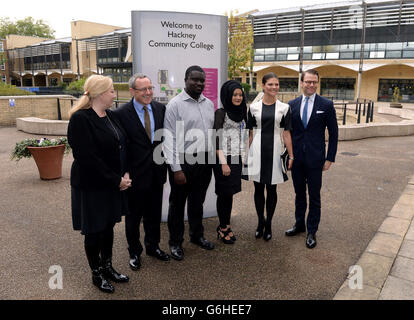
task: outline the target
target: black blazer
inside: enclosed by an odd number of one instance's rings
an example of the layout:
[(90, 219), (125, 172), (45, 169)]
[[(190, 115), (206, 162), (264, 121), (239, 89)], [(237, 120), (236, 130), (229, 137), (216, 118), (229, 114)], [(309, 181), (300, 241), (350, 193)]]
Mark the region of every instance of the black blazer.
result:
[[(67, 134), (69, 143), (72, 149), (74, 160), (71, 170), (70, 182), (72, 186), (88, 190), (103, 190), (101, 189), (119, 190), (119, 185), (124, 172), (121, 172), (120, 149), (119, 141), (92, 108), (77, 110), (72, 116), (69, 121)], [(107, 110), (107, 114), (123, 133), (127, 137), (124, 131), (110, 110)]]
[[(154, 149), (158, 147), (163, 142), (159, 141), (151, 142), (137, 114), (133, 104), (133, 99), (114, 111), (114, 113), (123, 127), (127, 134), (129, 143), (128, 150), (128, 160), (130, 171), (130, 176), (132, 180), (132, 190), (141, 190), (149, 187), (152, 183), (161, 184), (166, 183), (167, 167), (165, 160), (161, 165), (154, 163), (153, 156)], [(152, 100), (151, 105), (155, 123), (155, 131), (163, 128), (166, 107), (162, 104)]]
[[(303, 95), (289, 102), (291, 108), (292, 124), (292, 129), (291, 133), (295, 162), (304, 161), (309, 168), (322, 168), (325, 160), (334, 162), (337, 150), (338, 136), (338, 128), (335, 108), (332, 101), (316, 94), (312, 113), (307, 126), (305, 129), (301, 120), (300, 109)], [(326, 155), (325, 142), (325, 131), (327, 127), (329, 135), (328, 151)]]

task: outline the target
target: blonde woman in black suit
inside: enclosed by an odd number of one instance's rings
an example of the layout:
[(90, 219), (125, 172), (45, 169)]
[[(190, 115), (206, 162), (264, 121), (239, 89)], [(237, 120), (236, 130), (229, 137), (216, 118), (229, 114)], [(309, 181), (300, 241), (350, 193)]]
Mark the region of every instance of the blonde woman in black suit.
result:
[(99, 75), (93, 75), (86, 80), (84, 87), (85, 91), (78, 103), (70, 112), (70, 119), (68, 127), (68, 140), (73, 152), (74, 161), (72, 165), (70, 182), (71, 184), (72, 216), (74, 230), (80, 230), (85, 237), (84, 246), (89, 265), (92, 271), (92, 283), (104, 292), (111, 293), (115, 290), (110, 281), (119, 282), (127, 282), (130, 278), (117, 272), (112, 266), (113, 227), (116, 223), (121, 221), (121, 215), (126, 213), (127, 208), (123, 191), (129, 188), (132, 182), (127, 169), (126, 144), (126, 134), (109, 109), (116, 97), (111, 78)]

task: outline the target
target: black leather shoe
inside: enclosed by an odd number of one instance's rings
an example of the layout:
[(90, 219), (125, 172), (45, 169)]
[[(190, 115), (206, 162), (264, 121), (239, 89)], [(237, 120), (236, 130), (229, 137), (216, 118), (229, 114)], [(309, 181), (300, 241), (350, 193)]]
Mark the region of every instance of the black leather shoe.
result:
[(106, 293), (112, 293), (114, 292), (114, 288), (110, 282), (106, 279), (102, 272), (102, 268), (96, 270), (92, 270), (92, 283), (100, 290)]
[(310, 233), (307, 235), (306, 242), (306, 247), (310, 249), (315, 247), (317, 243), (316, 241), (316, 237), (315, 234)]
[(129, 281), (129, 277), (125, 275), (119, 273), (112, 267), (112, 263), (111, 262), (106, 262), (103, 266), (103, 268), (102, 272), (105, 277), (115, 282), (120, 283), (127, 282)]
[(285, 231), (285, 235), (288, 236), (294, 236), (300, 233), (302, 233), (306, 231), (305, 227), (301, 227), (301, 228), (296, 227), (296, 225), (295, 224), (292, 228)]
[(183, 246), (178, 245), (176, 246), (170, 246), (171, 256), (174, 259), (178, 261), (179, 261), (183, 260), (184, 256), (184, 251), (182, 247)]
[(130, 258), (129, 263), (130, 268), (134, 271), (136, 271), (141, 268), (140, 256), (136, 255), (134, 255), (134, 256)]
[(156, 250), (150, 251), (146, 251), (146, 255), (154, 257), (162, 261), (169, 261), (170, 259), (169, 255), (160, 249), (158, 247)]
[(214, 245), (208, 240), (203, 237), (201, 237), (197, 239), (191, 239), (190, 241), (195, 244), (206, 250), (210, 250), (214, 249)]

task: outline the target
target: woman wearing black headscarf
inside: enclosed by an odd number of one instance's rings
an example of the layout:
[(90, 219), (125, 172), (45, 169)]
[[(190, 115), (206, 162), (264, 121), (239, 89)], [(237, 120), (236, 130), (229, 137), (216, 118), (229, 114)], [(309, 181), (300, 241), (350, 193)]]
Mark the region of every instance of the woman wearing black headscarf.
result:
[(214, 167), (214, 172), (216, 184), (215, 189), (217, 196), (217, 211), (220, 223), (217, 229), (218, 240), (220, 239), (226, 244), (232, 244), (237, 240), (234, 235), (230, 226), (230, 222), (233, 199), (233, 195), (241, 191), (242, 155), (245, 143), (244, 135), (247, 118), (247, 109), (245, 96), (243, 92), (242, 87), (237, 81), (229, 80), (223, 84), (220, 94), (221, 102), (224, 108), (218, 109), (215, 113), (215, 118), (214, 129), (217, 130), (217, 140), (216, 147), (217, 161)]

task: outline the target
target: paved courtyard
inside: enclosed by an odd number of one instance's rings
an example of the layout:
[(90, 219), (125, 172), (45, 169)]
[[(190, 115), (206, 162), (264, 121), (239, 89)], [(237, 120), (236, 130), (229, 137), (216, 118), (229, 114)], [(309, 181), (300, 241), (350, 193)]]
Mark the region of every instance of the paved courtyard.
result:
[[(10, 153), (16, 141), (33, 135), (17, 131), (15, 127), (0, 127), (0, 231), (2, 243), (0, 250), (0, 299), (332, 299), (347, 277), (348, 268), (359, 259), (414, 173), (414, 136), (405, 137), (375, 138), (339, 143), (337, 161), (324, 176), (322, 194), (322, 217), (319, 231), (317, 235), (318, 245), (313, 251), (306, 248), (304, 234), (289, 239), (283, 233), (294, 224), (294, 195), (291, 179), (286, 183), (278, 186), (278, 202), (273, 222), (273, 239), (269, 242), (254, 239), (254, 233), (257, 223), (253, 200), (253, 183), (244, 182), (242, 192), (236, 196), (233, 209), (232, 226), (238, 239), (235, 245), (229, 246), (215, 240), (215, 229), (218, 224), (217, 217), (204, 219), (205, 236), (216, 244), (214, 251), (205, 251), (188, 242), (188, 226), (186, 226), (185, 257), (183, 261), (162, 262), (143, 254), (141, 270), (134, 272), (129, 269), (123, 221), (115, 227), (114, 266), (131, 277), (129, 284), (115, 284), (115, 293), (111, 295), (103, 294), (92, 286), (90, 274), (83, 248), (83, 236), (72, 230), (70, 207), (70, 195), (69, 176), (72, 157), (67, 155), (64, 160), (63, 178), (53, 181), (40, 181), (35, 163), (32, 159), (24, 159), (17, 163), (10, 161)], [(48, 271), (51, 265), (59, 265), (63, 271), (63, 290), (51, 290), (48, 285), (51, 275)], [(168, 230), (166, 224), (162, 222), (161, 249), (168, 250)]]

